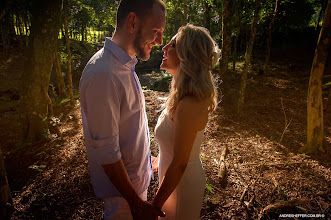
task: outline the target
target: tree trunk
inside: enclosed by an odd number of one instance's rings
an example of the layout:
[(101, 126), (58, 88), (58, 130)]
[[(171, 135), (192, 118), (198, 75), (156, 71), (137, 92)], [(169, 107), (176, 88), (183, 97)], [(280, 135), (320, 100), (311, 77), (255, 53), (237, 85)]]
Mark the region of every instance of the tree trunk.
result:
[(210, 31), (211, 16), (210, 15), (210, 8), (211, 8), (209, 3), (205, 1), (204, 0), (205, 12), (205, 17), (206, 21), (205, 22), (206, 26), (205, 27)]
[(8, 0), (5, 6), (1, 11), (0, 18), (0, 22), (2, 19), (5, 15), (7, 11), (11, 5), (14, 1), (15, 0), (10, 0), (9, 2)]
[(63, 43), (64, 42), (65, 44), (65, 33), (64, 28), (61, 28), (61, 39), (64, 39)]
[(269, 27), (267, 40), (266, 43), (267, 44), (266, 51), (266, 57), (264, 67), (264, 74), (268, 74), (269, 73), (270, 59), (271, 48), (272, 38), (272, 33), (275, 21), (275, 16), (276, 18), (277, 11), (279, 0), (276, 0), (276, 2), (274, 12), (273, 14), (271, 23)]
[(47, 102), (48, 112), (48, 117), (47, 115), (48, 120), (46, 120), (48, 126), (51, 133), (55, 133), (59, 136), (57, 137), (62, 137), (62, 135), (57, 123), (55, 122), (57, 121), (53, 120), (54, 118), (54, 113), (52, 103), (52, 101), (48, 94), (48, 90), (47, 88), (43, 88), (43, 94)]
[(236, 34), (234, 42), (233, 57), (232, 67), (233, 71), (235, 71), (237, 56), (238, 41), (241, 29), (241, 0), (238, 1), (234, 3), (237, 4), (236, 10), (237, 26)]
[(323, 144), (324, 140), (323, 110), (322, 93), (322, 79), (326, 61), (330, 44), (331, 26), (331, 0), (329, 0), (325, 13), (322, 27), (318, 41), (312, 66), (310, 76), (308, 92), (307, 115), (307, 142), (306, 146), (302, 150), (307, 153), (311, 153), (319, 151), (324, 152)]
[(48, 114), (48, 102), (44, 95), (43, 89), (48, 88), (50, 79), (51, 72), (60, 24), (62, 0), (36, 0), (31, 4), (33, 4), (31, 32), (29, 40), (29, 45), (26, 51), (25, 70), (22, 76), (20, 95), (20, 113), (23, 129), (23, 137), (32, 142), (40, 140), (45, 138), (45, 132), (48, 132), (48, 127), (46, 122)]
[(183, 26), (187, 24), (187, 16), (188, 12), (186, 11), (188, 11), (187, 4), (187, 0), (183, 0), (183, 13), (182, 24)]
[(84, 41), (85, 40), (84, 36), (84, 32), (85, 32), (83, 25), (81, 28), (81, 41)]
[(8, 219), (8, 211), (7, 209), (8, 205), (6, 204), (11, 203), (11, 196), (8, 181), (5, 166), (1, 149), (0, 150), (0, 219)]
[(224, 0), (223, 3), (222, 22), (222, 48), (221, 52), (220, 69), (220, 74), (224, 74), (227, 73), (228, 69), (228, 65), (231, 48), (231, 22), (232, 14), (231, 16), (232, 10), (232, 0)]
[(14, 40), (18, 37), (17, 36), (15, 29), (14, 16), (16, 15), (10, 14), (9, 13), (8, 26), (9, 36), (9, 40)]
[(250, 64), (250, 60), (253, 48), (256, 32), (257, 28), (257, 24), (259, 15), (259, 12), (261, 4), (261, 0), (256, 0), (254, 15), (254, 18), (252, 26), (251, 36), (249, 42), (247, 46), (245, 57), (245, 62), (241, 80), (240, 96), (239, 96), (237, 112), (238, 114), (242, 114), (243, 110), (244, 101), (245, 97), (245, 92), (247, 83), (247, 79), (248, 69)]
[(25, 35), (25, 45), (27, 48), (28, 44), (28, 40), (30, 25), (28, 13), (24, 13), (24, 19)]
[(73, 88), (72, 81), (71, 64), (71, 55), (70, 44), (68, 28), (67, 10), (67, 4), (64, 8), (64, 21), (65, 33), (66, 43), (68, 58), (68, 64), (67, 62), (68, 68), (68, 79), (69, 93), (70, 97), (71, 105), (74, 105)]
[(11, 42), (16, 38), (16, 35), (14, 21), (14, 16), (10, 13), (6, 13), (3, 17), (0, 23), (1, 25), (1, 34), (3, 50), (3, 56), (5, 60), (9, 58), (10, 50), (9, 52)]
[(8, 57), (8, 52), (7, 39), (8, 35), (6, 29), (5, 25), (6, 26), (2, 21), (0, 24), (1, 30), (2, 46), (2, 50), (4, 55), (4, 59), (7, 59)]
[(240, 33), (241, 27), (241, 21), (239, 21), (237, 29), (237, 31), (234, 42), (233, 60), (232, 67), (233, 71), (235, 71), (237, 57), (237, 53), (238, 41)]
[(24, 32), (23, 30), (24, 30), (22, 19), (21, 17), (16, 16), (16, 25), (18, 40), (20, 47), (23, 47), (24, 43), (23, 43), (21, 35), (22, 36)]
[(328, 0), (321, 0), (321, 9), (319, 15), (318, 20), (316, 24), (315, 30), (318, 30), (319, 28), (319, 24), (321, 20), (323, 12), (324, 12), (326, 7), (327, 3)]
[(65, 90), (65, 85), (62, 73), (60, 62), (59, 55), (57, 49), (55, 51), (55, 55), (54, 64), (56, 75), (57, 88), (58, 88), (59, 95), (62, 99), (67, 97), (66, 88)]

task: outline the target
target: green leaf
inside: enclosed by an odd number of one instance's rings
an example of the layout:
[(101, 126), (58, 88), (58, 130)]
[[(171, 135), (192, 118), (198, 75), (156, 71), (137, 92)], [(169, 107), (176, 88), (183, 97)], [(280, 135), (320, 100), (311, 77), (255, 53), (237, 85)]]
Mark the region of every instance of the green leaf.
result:
[(212, 186), (208, 184), (206, 184), (206, 188), (210, 191), (212, 191)]

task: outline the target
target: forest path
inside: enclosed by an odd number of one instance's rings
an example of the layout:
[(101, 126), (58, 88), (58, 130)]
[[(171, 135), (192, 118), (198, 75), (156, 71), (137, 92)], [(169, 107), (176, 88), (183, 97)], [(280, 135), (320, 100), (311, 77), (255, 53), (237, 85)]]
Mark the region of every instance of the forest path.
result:
[[(249, 74), (245, 109), (243, 115), (239, 117), (235, 112), (237, 92), (239, 87), (240, 73), (235, 71), (223, 77), (223, 83), (218, 85), (222, 91), (223, 99), (218, 108), (211, 116), (205, 131), (205, 141), (202, 147), (201, 158), (206, 174), (208, 186), (205, 191), (205, 198), (200, 219), (256, 219), (263, 208), (274, 202), (308, 198), (311, 203), (297, 207), (288, 207), (271, 210), (264, 219), (277, 219), (280, 213), (319, 213), (331, 217), (331, 168), (330, 155), (326, 154), (311, 157), (297, 152), (305, 144), (306, 111), (306, 94), (310, 70), (299, 65), (294, 67), (284, 63), (273, 65), (268, 76), (258, 74), (259, 63), (252, 65), (252, 70)], [(102, 215), (102, 203), (95, 198), (90, 182), (83, 137), (79, 101), (72, 108), (66, 103), (60, 106), (55, 106), (55, 114), (61, 121), (60, 128), (63, 134), (63, 140), (50, 135), (50, 141), (32, 145), (28, 143), (20, 144), (18, 117), (14, 110), (0, 118), (0, 130), (1, 148), (4, 154), (6, 167), (14, 205), (12, 219), (99, 219)], [(168, 93), (145, 90), (147, 114), (149, 119), (152, 155), (156, 155), (158, 151), (153, 131), (157, 120), (162, 99)], [(228, 171), (226, 182), (218, 183), (219, 159), (224, 146), (228, 146), (229, 152), (224, 161)], [(327, 108), (325, 132), (327, 148), (331, 145), (330, 112)], [(149, 187), (149, 199), (154, 196), (158, 183), (156, 177)], [(285, 123), (284, 111), (289, 125), (284, 133)], [(247, 202), (254, 198), (248, 207), (239, 201)], [(283, 140), (279, 143), (283, 133)], [(246, 188), (246, 193), (242, 196)]]

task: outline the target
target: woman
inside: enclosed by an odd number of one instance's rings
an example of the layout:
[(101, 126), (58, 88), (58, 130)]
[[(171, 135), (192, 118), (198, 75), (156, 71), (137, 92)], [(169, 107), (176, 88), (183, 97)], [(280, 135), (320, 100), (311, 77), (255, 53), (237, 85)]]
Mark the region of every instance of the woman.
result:
[(215, 109), (217, 102), (217, 93), (214, 84), (214, 80), (211, 71), (218, 59), (220, 53), (217, 45), (210, 35), (207, 29), (189, 24), (180, 28), (178, 32), (167, 45), (163, 48), (164, 54), (164, 58), (162, 61), (161, 68), (171, 73), (173, 77), (170, 93), (166, 103), (166, 108), (159, 117), (155, 130), (155, 135), (160, 147), (160, 153), (157, 159), (154, 163), (159, 163), (159, 177), (160, 187), (154, 199), (153, 204), (167, 213), (165, 219), (176, 219), (180, 220), (185, 219), (199, 219), (206, 181), (199, 154), (201, 145), (204, 139), (204, 129), (208, 121), (208, 114)]

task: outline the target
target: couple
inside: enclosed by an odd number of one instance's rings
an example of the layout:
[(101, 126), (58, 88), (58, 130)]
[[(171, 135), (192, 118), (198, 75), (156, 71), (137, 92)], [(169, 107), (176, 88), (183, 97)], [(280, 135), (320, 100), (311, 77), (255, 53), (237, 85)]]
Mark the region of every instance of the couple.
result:
[[(106, 38), (104, 47), (100, 50), (90, 59), (83, 72), (80, 83), (80, 97), (83, 126), (90, 173), (94, 191), (97, 197), (104, 200), (104, 219), (158, 219), (159, 215), (165, 219), (199, 219), (204, 192), (205, 182), (204, 172), (199, 158), (200, 146), (203, 141), (204, 128), (208, 120), (208, 115), (217, 105), (217, 96), (211, 71), (219, 56), (219, 49), (205, 28), (188, 25), (181, 27), (178, 32), (163, 49), (164, 53), (161, 68), (171, 73), (173, 77), (170, 93), (167, 100), (165, 109), (159, 118), (155, 131), (156, 138), (160, 147), (160, 153), (157, 158), (151, 157), (149, 141), (149, 135), (144, 96), (135, 69), (138, 57), (142, 60), (148, 60), (153, 45), (162, 45), (162, 36), (165, 26), (166, 6), (162, 0), (122, 0), (118, 6), (116, 30), (112, 38)], [(160, 186), (154, 199), (151, 203), (147, 201), (147, 191), (150, 181), (153, 176), (153, 170), (159, 170), (159, 178)]]

